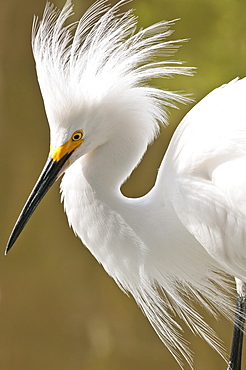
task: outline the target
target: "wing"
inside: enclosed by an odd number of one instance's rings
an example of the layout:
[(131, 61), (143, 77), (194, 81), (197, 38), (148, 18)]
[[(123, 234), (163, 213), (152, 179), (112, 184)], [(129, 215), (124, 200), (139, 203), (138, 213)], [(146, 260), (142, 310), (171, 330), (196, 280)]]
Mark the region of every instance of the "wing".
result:
[(235, 80), (215, 90), (206, 97), (189, 112), (176, 131), (171, 142), (160, 172), (159, 177), (163, 179), (164, 173), (168, 175), (165, 180), (165, 189), (168, 189), (173, 206), (179, 218), (188, 231), (198, 240), (211, 256), (219, 262), (225, 271), (246, 281), (246, 132), (246, 79), (241, 80)]
[[(245, 204), (241, 207), (242, 198), (232, 195), (231, 191), (226, 193), (212, 181), (217, 181), (217, 176), (212, 180), (196, 177), (189, 177), (181, 179), (177, 184), (175, 196), (173, 198), (173, 203), (176, 213), (183, 224), (188, 230), (200, 243), (215, 260), (220, 263), (223, 269), (227, 272), (245, 281), (246, 281), (246, 232), (245, 228), (246, 222), (245, 212), (243, 210)], [(227, 183), (231, 190), (234, 188), (240, 190), (238, 183), (230, 182), (230, 173), (224, 178), (229, 181)], [(243, 184), (246, 185), (246, 179), (243, 179)], [(228, 167), (225, 164), (224, 169)], [(229, 168), (232, 165), (228, 164)]]

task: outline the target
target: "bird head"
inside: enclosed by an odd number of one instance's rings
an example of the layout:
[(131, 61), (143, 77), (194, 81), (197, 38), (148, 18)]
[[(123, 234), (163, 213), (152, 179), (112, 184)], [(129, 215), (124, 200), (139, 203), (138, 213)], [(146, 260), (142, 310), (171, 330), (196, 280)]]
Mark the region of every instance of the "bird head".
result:
[(187, 98), (181, 94), (165, 91), (146, 85), (146, 81), (152, 78), (167, 77), (176, 74), (191, 74), (191, 68), (180, 66), (180, 62), (155, 61), (156, 55), (169, 56), (177, 49), (181, 40), (165, 42), (165, 38), (172, 33), (169, 29), (171, 22), (161, 22), (136, 32), (137, 18), (129, 11), (121, 14), (118, 9), (129, 0), (121, 0), (113, 7), (107, 6), (104, 0), (97, 1), (84, 15), (79, 22), (66, 25), (67, 18), (73, 13), (71, 1), (67, 0), (62, 10), (58, 10), (52, 4), (47, 3), (42, 20), (35, 18), (33, 23), (32, 44), (38, 79), (50, 128), (50, 152), (45, 166), (15, 225), (7, 245), (6, 254), (12, 246), (41, 200), (55, 181), (80, 157), (107, 143), (115, 134), (117, 129), (119, 141), (127, 123), (129, 128), (129, 143), (135, 129), (137, 140), (142, 141), (143, 145), (141, 156), (158, 131), (159, 122), (166, 123), (166, 111), (163, 106), (175, 106), (176, 102), (187, 102)]

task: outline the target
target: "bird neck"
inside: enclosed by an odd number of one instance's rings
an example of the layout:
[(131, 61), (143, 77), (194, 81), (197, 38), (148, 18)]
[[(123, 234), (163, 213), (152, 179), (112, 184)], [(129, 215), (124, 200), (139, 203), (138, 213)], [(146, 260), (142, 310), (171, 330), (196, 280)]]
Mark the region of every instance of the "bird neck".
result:
[(133, 226), (137, 221), (135, 205), (138, 202), (133, 200), (134, 204), (122, 195), (120, 191), (120, 186), (138, 163), (141, 152), (135, 148), (131, 151), (127, 149), (124, 157), (124, 161), (121, 160), (121, 148), (114, 145), (106, 144), (79, 159), (66, 171), (61, 184), (61, 188), (64, 205), (68, 220), (75, 232), (95, 257), (104, 267), (108, 274), (123, 286), (130, 291), (133, 291), (125, 279), (130, 273), (139, 278), (138, 267), (139, 255), (146, 249)]
[(121, 285), (127, 285), (122, 281), (124, 273), (127, 277), (126, 269), (133, 270), (134, 275), (139, 276), (135, 271), (140, 267), (136, 264), (132, 267), (133, 261), (138, 261), (142, 250), (146, 250), (146, 246), (141, 247), (143, 243), (136, 232), (137, 214), (145, 214), (142, 209), (137, 213), (138, 207), (138, 200), (140, 204), (142, 199), (136, 200), (125, 198), (120, 191), (121, 186), (139, 162), (147, 147), (146, 140), (140, 140), (140, 136), (134, 138), (133, 133), (128, 138), (126, 129), (121, 131), (108, 142), (80, 158), (66, 171), (61, 184), (62, 195), (69, 223), (73, 228), (75, 232), (109, 274), (117, 281), (121, 280)]

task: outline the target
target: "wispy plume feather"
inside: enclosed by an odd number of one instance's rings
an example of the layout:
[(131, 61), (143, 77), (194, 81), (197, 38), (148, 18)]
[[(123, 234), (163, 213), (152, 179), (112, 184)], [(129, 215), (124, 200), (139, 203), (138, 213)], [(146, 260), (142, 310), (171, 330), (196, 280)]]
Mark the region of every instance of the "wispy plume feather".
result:
[[(41, 21), (34, 19), (32, 45), (37, 68), (37, 73), (50, 125), (56, 112), (69, 111), (69, 106), (76, 105), (91, 104), (108, 96), (112, 97), (119, 95), (129, 96), (127, 107), (131, 106), (132, 96), (137, 94), (138, 112), (142, 126), (146, 124), (146, 146), (154, 138), (159, 126), (159, 122), (166, 123), (166, 110), (162, 107), (175, 106), (177, 102), (188, 102), (187, 96), (179, 93), (162, 90), (148, 85), (148, 81), (153, 78), (168, 77), (177, 74), (188, 75), (192, 74), (192, 69), (177, 61), (160, 59), (171, 57), (184, 40), (166, 41), (173, 32), (169, 29), (174, 22), (161, 22), (137, 31), (137, 19), (131, 10), (121, 14), (120, 7), (129, 2), (124, 0), (110, 8), (104, 0), (97, 1), (78, 22), (67, 25), (67, 20), (73, 13), (73, 6), (69, 0), (61, 11), (48, 2)], [(223, 356), (223, 349), (215, 334), (190, 303), (191, 295), (211, 313), (216, 316), (217, 307), (224, 307), (224, 314), (229, 317), (232, 310), (229, 298), (221, 290), (227, 288), (227, 284), (222, 275), (213, 272), (213, 264), (203, 280), (189, 282), (191, 271), (186, 272), (185, 266), (183, 273), (185, 277), (183, 284), (169, 273), (148, 271), (143, 268), (143, 275), (139, 277), (142, 285), (137, 286), (127, 280), (119, 267), (115, 274), (109, 271), (121, 288), (133, 295), (161, 339), (182, 367), (182, 356), (192, 368), (192, 357), (187, 344), (181, 334), (182, 329), (172, 316), (177, 314), (189, 327), (194, 332), (201, 336)], [(204, 266), (204, 255), (199, 259)], [(107, 98), (107, 102), (113, 101)]]
[[(117, 85), (118, 89), (124, 90), (135, 87), (142, 87), (144, 94), (152, 97), (157, 106), (162, 101), (167, 106), (174, 106), (178, 102), (184, 102), (188, 101), (187, 97), (179, 93), (171, 92), (145, 86), (146, 81), (154, 78), (167, 77), (177, 74), (189, 75), (193, 72), (191, 68), (182, 66), (181, 62), (169, 60), (159, 61), (157, 57), (167, 57), (173, 54), (184, 40), (166, 41), (172, 32), (169, 28), (174, 23), (163, 21), (136, 32), (137, 24), (137, 19), (132, 10), (121, 14), (120, 7), (130, 1), (122, 0), (112, 7), (108, 6), (106, 1), (100, 0), (90, 7), (79, 22), (66, 25), (67, 20), (73, 13), (72, 2), (68, 0), (62, 10), (58, 10), (52, 4), (47, 3), (42, 20), (34, 19), (32, 37), (33, 52), (36, 63), (37, 73), (48, 116), (51, 111), (56, 109), (57, 104), (60, 108), (71, 96), (75, 102), (80, 101), (82, 97), (96, 98), (105, 94)], [(162, 121), (166, 123), (166, 113), (164, 109), (162, 113)]]

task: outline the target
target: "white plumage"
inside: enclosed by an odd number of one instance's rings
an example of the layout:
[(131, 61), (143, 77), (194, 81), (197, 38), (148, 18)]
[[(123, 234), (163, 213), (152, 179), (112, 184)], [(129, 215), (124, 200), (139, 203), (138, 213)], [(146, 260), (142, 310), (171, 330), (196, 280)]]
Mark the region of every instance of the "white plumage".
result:
[(151, 191), (142, 198), (130, 199), (123, 196), (120, 187), (140, 161), (148, 146), (159, 132), (159, 124), (167, 123), (167, 108), (188, 100), (184, 95), (150, 87), (146, 82), (152, 78), (191, 73), (191, 69), (172, 61), (156, 61), (156, 56), (166, 57), (172, 55), (181, 41), (164, 41), (171, 33), (168, 28), (173, 22), (161, 22), (136, 33), (136, 20), (131, 11), (119, 15), (119, 7), (127, 1), (122, 0), (112, 8), (106, 6), (104, 1), (98, 1), (85, 14), (77, 24), (63, 25), (72, 12), (71, 2), (67, 1), (61, 12), (48, 3), (40, 23), (35, 19), (33, 31), (33, 49), (39, 82), (51, 131), (51, 148), (62, 148), (79, 129), (83, 132), (83, 141), (71, 154), (69, 158), (60, 168), (58, 175), (65, 171), (61, 186), (62, 196), (69, 223), (85, 245), (124, 291), (129, 292), (140, 306), (161, 339), (182, 367), (181, 354), (192, 367), (192, 359), (187, 345), (180, 333), (181, 329), (175, 320), (176, 313), (195, 332), (199, 334), (223, 356), (223, 349), (213, 330), (209, 328), (192, 305), (193, 300), (197, 301), (215, 316), (218, 311), (230, 318), (233, 310), (229, 295), (231, 289), (224, 273), (228, 273), (246, 282), (245, 226), (246, 220), (246, 170), (246, 121), (245, 102), (246, 80), (235, 80), (213, 91), (190, 111), (180, 124), (174, 135), (161, 165), (155, 185)]

